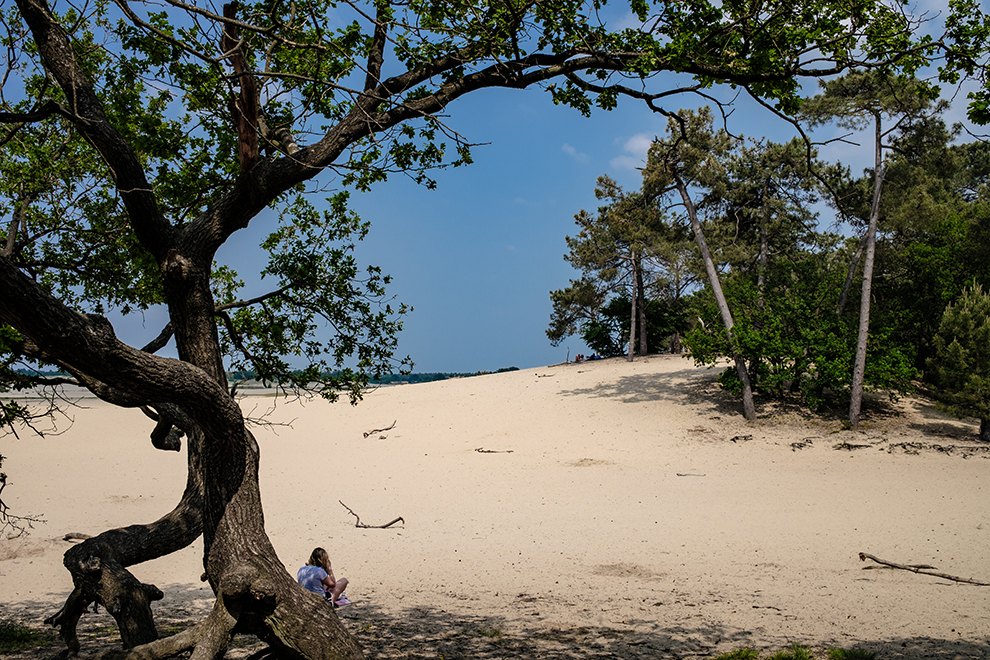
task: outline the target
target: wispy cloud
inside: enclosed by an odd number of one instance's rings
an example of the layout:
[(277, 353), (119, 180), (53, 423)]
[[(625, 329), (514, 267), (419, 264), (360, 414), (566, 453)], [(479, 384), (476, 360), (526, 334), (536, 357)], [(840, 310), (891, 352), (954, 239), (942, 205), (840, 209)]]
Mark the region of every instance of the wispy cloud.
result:
[(579, 151), (574, 147), (566, 143), (562, 147), (562, 151), (580, 163), (588, 163), (590, 160), (590, 156), (584, 153)]
[(645, 133), (639, 133), (627, 139), (622, 146), (624, 154), (611, 159), (610, 164), (613, 168), (623, 170), (633, 170), (645, 166), (648, 151), (653, 139), (653, 135)]

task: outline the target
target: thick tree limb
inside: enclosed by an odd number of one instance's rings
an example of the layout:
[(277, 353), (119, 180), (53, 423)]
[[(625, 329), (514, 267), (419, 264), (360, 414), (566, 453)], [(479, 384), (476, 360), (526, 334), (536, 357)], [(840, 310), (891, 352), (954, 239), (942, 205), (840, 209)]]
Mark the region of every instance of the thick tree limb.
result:
[(155, 353), (166, 345), (174, 334), (171, 322), (168, 322), (159, 335), (140, 350), (150, 353)]
[(930, 570), (931, 567), (920, 565), (904, 565), (880, 559), (872, 555), (866, 553), (860, 552), (859, 557), (861, 561), (870, 560), (888, 567), (904, 570), (920, 574), (933, 576), (958, 582), (980, 586), (990, 586), (990, 582), (983, 582), (968, 578), (964, 578)]
[[(243, 41), (235, 24), (229, 22), (224, 25), (221, 47), (237, 75), (240, 88), (240, 95), (238, 99), (232, 99), (230, 105), (234, 125), (238, 135), (240, 167), (243, 172), (250, 171), (258, 159), (258, 124), (260, 112), (259, 93), (256, 81), (248, 68), (243, 49)], [(223, 5), (224, 18), (235, 19), (238, 5), (235, 1)]]
[(8, 112), (0, 112), (0, 124), (13, 123), (28, 123), (41, 121), (55, 115), (71, 116), (71, 112), (64, 106), (54, 101), (48, 101), (36, 109), (29, 112), (22, 113)]

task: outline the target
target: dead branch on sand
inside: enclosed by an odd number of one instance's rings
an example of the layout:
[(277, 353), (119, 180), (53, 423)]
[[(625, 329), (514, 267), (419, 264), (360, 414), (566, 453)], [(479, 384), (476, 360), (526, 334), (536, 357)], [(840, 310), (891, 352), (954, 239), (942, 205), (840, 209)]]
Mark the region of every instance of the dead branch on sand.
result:
[[(861, 561), (869, 559), (879, 564), (892, 568), (901, 569), (920, 574), (938, 577), (958, 582), (982, 586), (990, 586), (990, 583), (978, 581), (973, 579), (959, 577), (931, 570), (933, 567), (925, 565), (904, 565), (880, 559), (872, 555), (866, 553), (860, 552), (859, 557)], [(876, 568), (868, 565), (864, 570), (870, 568)]]
[(351, 509), (341, 501), (337, 501), (350, 513), (355, 516), (356, 520), (355, 527), (362, 528), (366, 528), (383, 529), (388, 528), (401, 521), (404, 525), (404, 520), (402, 517), (398, 517), (388, 523), (381, 525), (370, 525), (362, 523), (359, 516)]
[(483, 447), (479, 447), (474, 450), (478, 453), (492, 454), (497, 453), (513, 453), (514, 450), (494, 450), (484, 449)]
[(395, 420), (390, 426), (385, 428), (379, 429), (374, 429), (363, 433), (363, 436), (366, 438), (373, 434), (391, 430), (396, 426), (397, 420)]

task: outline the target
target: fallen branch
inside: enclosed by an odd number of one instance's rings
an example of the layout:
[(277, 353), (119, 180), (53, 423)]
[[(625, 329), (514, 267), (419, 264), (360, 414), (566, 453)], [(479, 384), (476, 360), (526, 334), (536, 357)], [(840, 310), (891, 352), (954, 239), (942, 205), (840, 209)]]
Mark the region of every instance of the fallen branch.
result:
[(869, 444), (864, 444), (850, 443), (844, 441), (833, 445), (833, 449), (840, 450), (847, 450), (851, 451), (853, 450), (873, 447)]
[[(932, 570), (928, 565), (907, 565), (899, 564), (880, 559), (872, 555), (860, 552), (859, 557), (861, 561), (869, 559), (879, 564), (893, 568), (905, 570), (916, 573), (925, 575), (929, 575), (963, 583), (971, 584), (979, 586), (990, 586), (990, 583), (978, 581), (973, 579), (954, 576)], [(863, 568), (873, 568), (868, 566)]]
[(499, 453), (513, 453), (514, 450), (490, 450), (479, 447), (474, 450), (478, 453), (486, 453), (490, 454)]
[(383, 529), (388, 528), (401, 521), (404, 525), (404, 520), (402, 517), (398, 517), (388, 523), (381, 525), (369, 525), (362, 523), (359, 516), (351, 509), (341, 501), (337, 501), (350, 513), (355, 516), (356, 520), (355, 527), (360, 528), (366, 528)]
[(374, 429), (363, 433), (363, 436), (366, 438), (373, 434), (391, 430), (396, 426), (397, 420), (388, 427), (381, 429)]

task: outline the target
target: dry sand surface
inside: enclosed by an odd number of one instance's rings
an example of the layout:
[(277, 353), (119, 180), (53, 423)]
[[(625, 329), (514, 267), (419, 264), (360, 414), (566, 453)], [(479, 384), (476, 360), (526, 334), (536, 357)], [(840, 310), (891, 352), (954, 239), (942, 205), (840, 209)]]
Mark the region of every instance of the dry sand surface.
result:
[[(797, 642), (814, 648), (863, 648), (883, 658), (990, 658), (990, 589), (896, 569), (864, 570), (859, 551), (902, 564), (928, 564), (947, 574), (990, 581), (990, 453), (975, 440), (976, 424), (946, 418), (921, 399), (871, 400), (861, 433), (844, 432), (840, 422), (758, 402), (761, 419), (747, 424), (736, 400), (715, 386), (716, 372), (697, 369), (682, 357), (664, 356), (628, 362), (616, 359), (377, 389), (359, 405), (291, 402), (257, 394), (240, 399), (245, 412), (278, 424), (255, 428), (262, 450), (262, 490), (269, 533), (280, 556), (294, 574), (316, 544), (329, 548), (336, 574), (350, 578), (349, 597), (356, 603), (339, 614), (373, 657), (460, 658), (707, 657), (744, 646), (775, 651)], [(11, 482), (3, 496), (17, 512), (42, 514), (46, 521), (25, 538), (0, 540), (0, 618), (38, 625), (70, 591), (70, 578), (60, 564), (67, 531), (94, 534), (112, 526), (151, 521), (172, 508), (184, 486), (184, 454), (156, 452), (147, 439), (151, 424), (137, 411), (118, 410), (88, 398), (73, 412), (74, 424), (59, 436), (4, 438), (2, 448)], [(156, 610), (161, 621), (189, 620), (209, 608), (212, 594), (199, 581), (201, 544), (133, 569), (137, 577), (166, 591)], [(93, 631), (105, 629), (113, 621), (103, 613), (83, 618)], [(387, 529), (360, 528), (345, 504), (369, 526), (404, 519)]]

